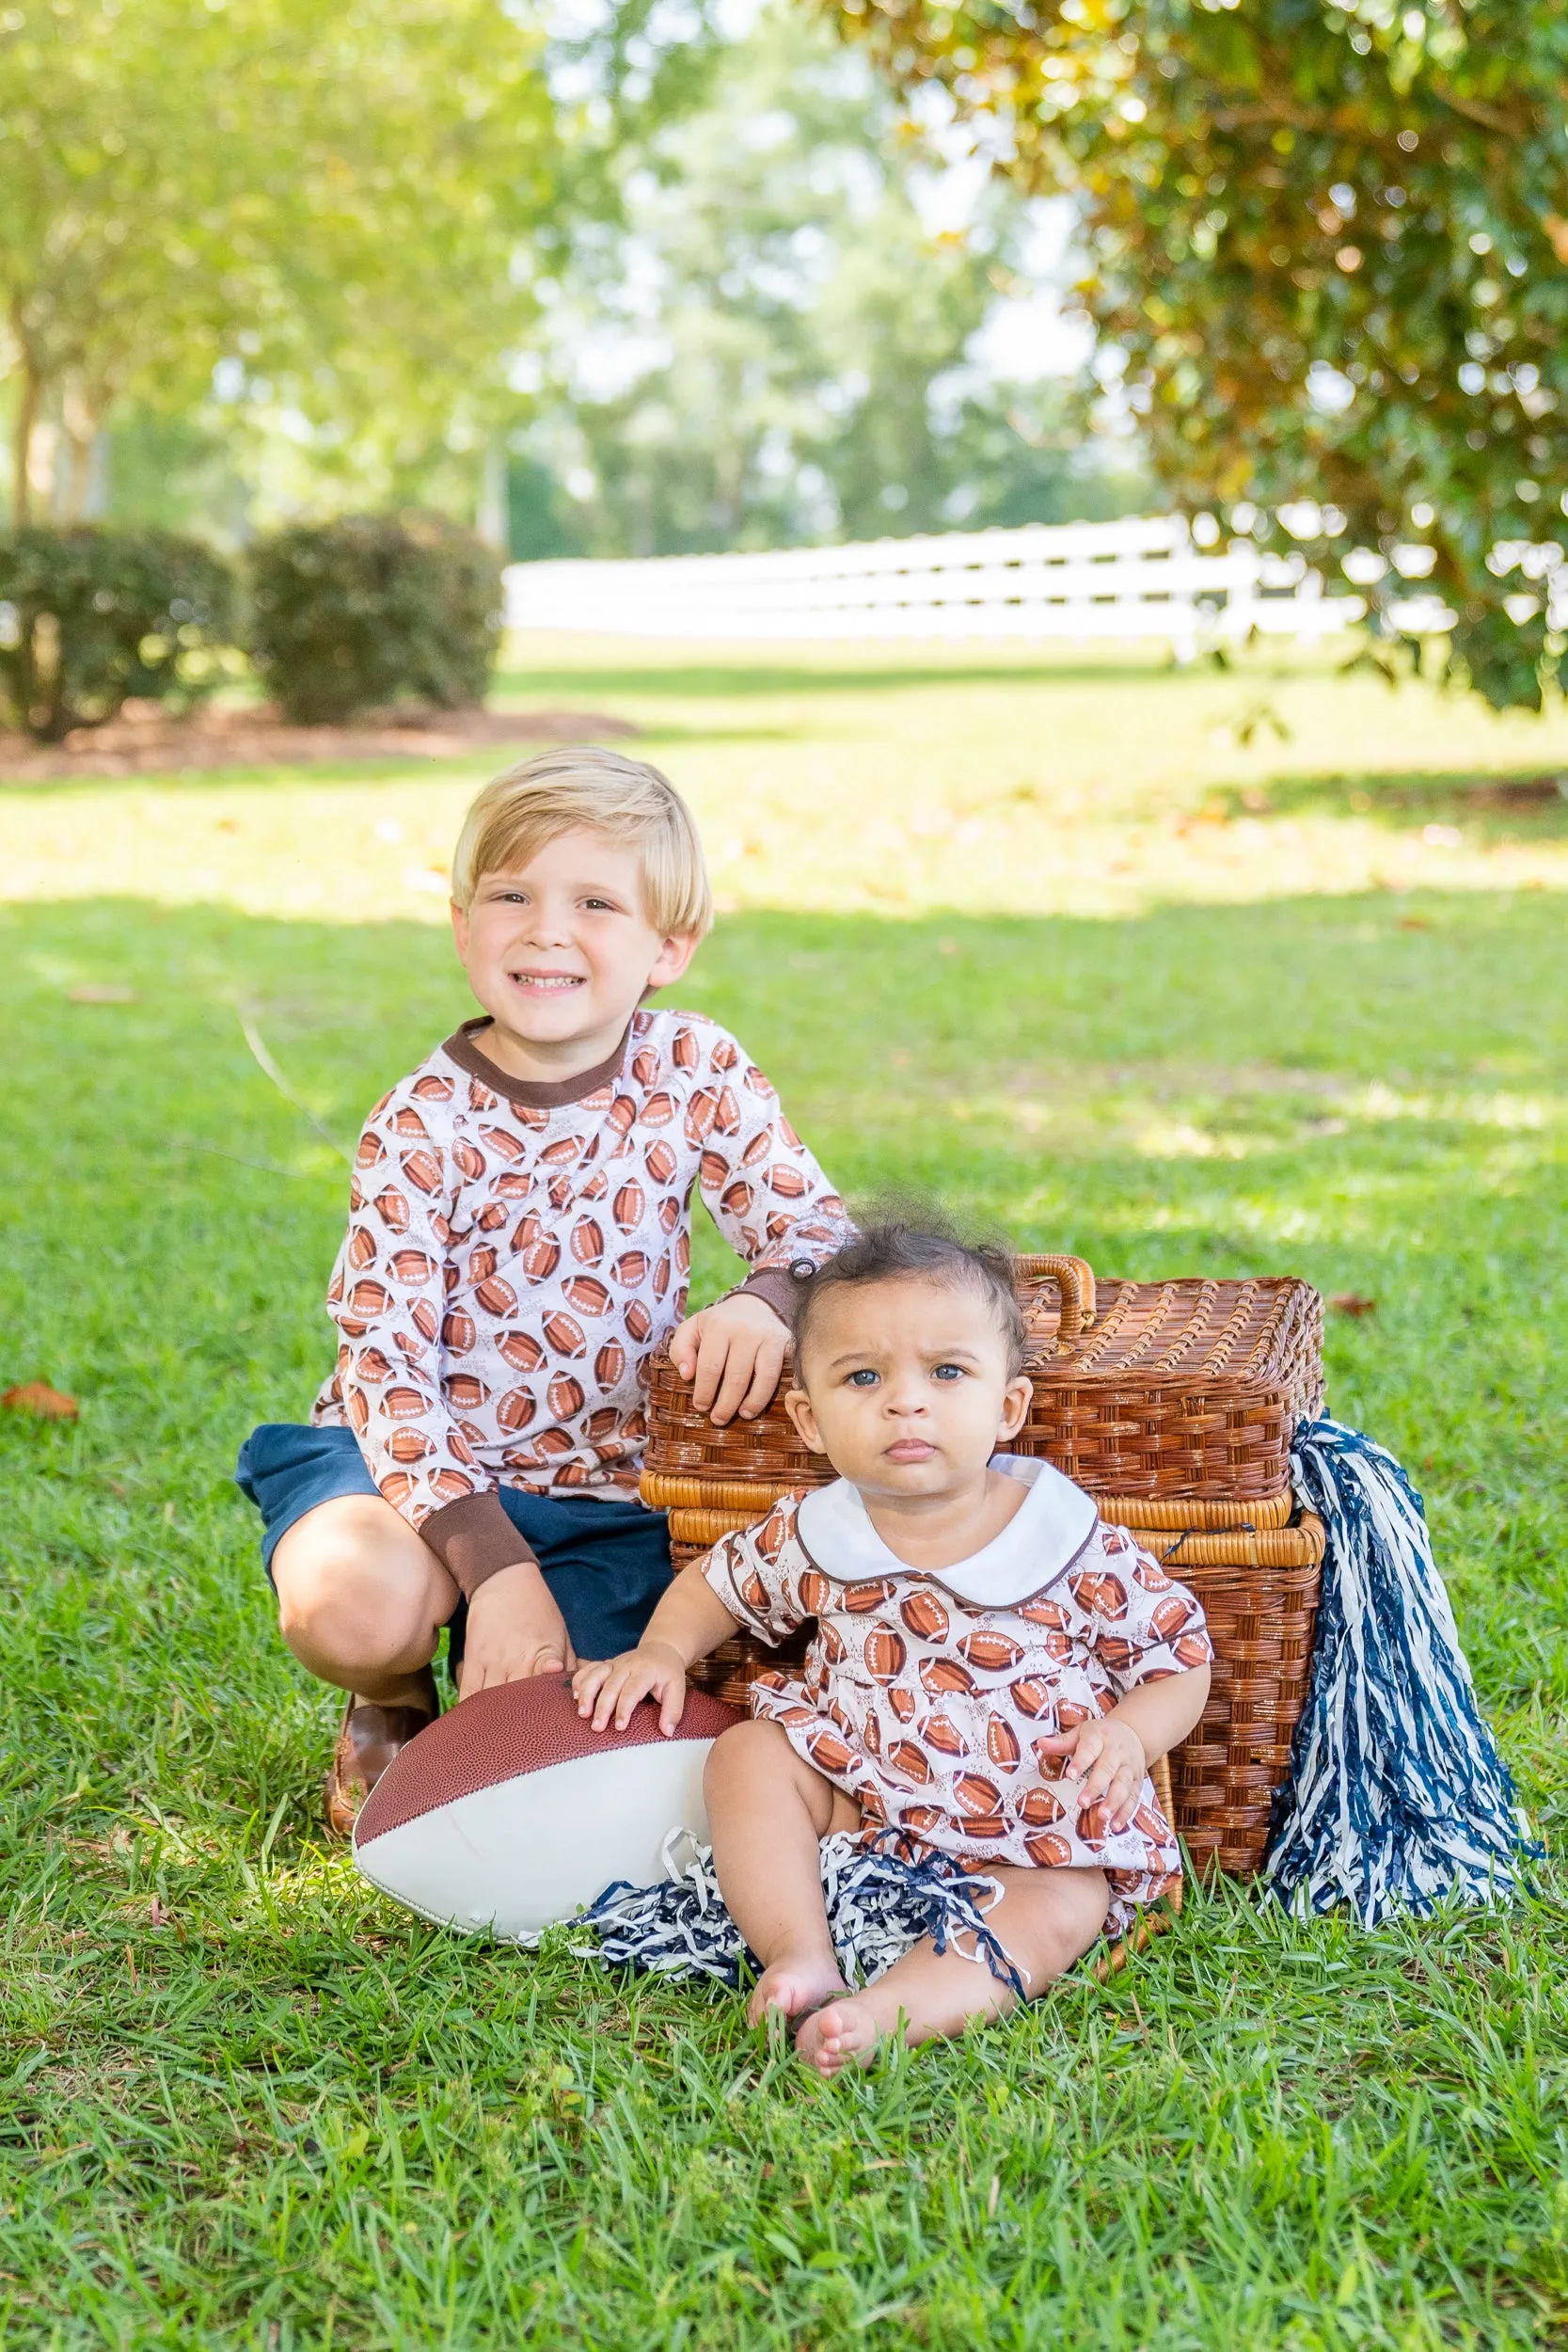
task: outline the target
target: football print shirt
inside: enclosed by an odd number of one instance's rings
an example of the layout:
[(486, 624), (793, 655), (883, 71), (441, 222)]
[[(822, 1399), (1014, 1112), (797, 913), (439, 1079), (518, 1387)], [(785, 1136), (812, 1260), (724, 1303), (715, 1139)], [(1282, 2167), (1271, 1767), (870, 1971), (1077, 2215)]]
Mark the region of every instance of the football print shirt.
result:
[[(641, 1009), (608, 1063), (561, 1086), (530, 1085), (504, 1073), (483, 1054), (483, 1022), (469, 1023), (375, 1105), (358, 1144), (347, 1232), (331, 1279), (327, 1307), (341, 1335), (335, 1371), (315, 1403), (312, 1421), (351, 1426), (382, 1495), (440, 1551), (440, 1513), (465, 1509), (504, 1485), (542, 1494), (634, 1497), (645, 1439), (645, 1370), (650, 1354), (685, 1313), (694, 1197), (750, 1269), (748, 1284), (782, 1309), (796, 1267), (808, 1271), (849, 1237), (843, 1203), (784, 1115), (774, 1088), (727, 1031), (697, 1013)], [(503, 1527), (498, 1539), (516, 1558), (526, 1549)]]

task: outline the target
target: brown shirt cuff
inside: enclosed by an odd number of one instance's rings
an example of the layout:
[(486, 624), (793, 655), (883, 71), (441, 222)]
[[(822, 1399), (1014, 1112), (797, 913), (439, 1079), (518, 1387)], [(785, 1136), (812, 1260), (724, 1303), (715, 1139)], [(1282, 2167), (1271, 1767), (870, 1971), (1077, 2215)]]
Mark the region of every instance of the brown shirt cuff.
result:
[[(727, 1295), (755, 1295), (770, 1307), (786, 1325), (791, 1324), (801, 1282), (816, 1271), (816, 1263), (802, 1257), (786, 1267), (777, 1266), (757, 1270)], [(800, 1275), (795, 1271), (797, 1265), (804, 1270)]]
[(532, 1549), (515, 1528), (497, 1492), (493, 1489), (447, 1504), (428, 1516), (418, 1530), (422, 1540), (440, 1559), (465, 1597), (469, 1598), (488, 1578), (506, 1568), (536, 1560)]

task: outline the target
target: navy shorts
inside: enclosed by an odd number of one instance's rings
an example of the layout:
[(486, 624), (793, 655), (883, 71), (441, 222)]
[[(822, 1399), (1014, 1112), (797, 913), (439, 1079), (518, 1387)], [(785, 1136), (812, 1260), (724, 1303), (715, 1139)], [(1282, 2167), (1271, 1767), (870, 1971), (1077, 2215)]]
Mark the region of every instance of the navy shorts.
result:
[[(562, 1500), (502, 1487), (497, 1491), (511, 1521), (534, 1552), (579, 1659), (606, 1658), (635, 1645), (672, 1576), (666, 1517), (631, 1501)], [(342, 1426), (261, 1424), (245, 1443), (236, 1465), (235, 1483), (262, 1514), (261, 1556), (270, 1580), (273, 1551), (283, 1534), (316, 1505), (340, 1496), (378, 1494), (352, 1431)], [(449, 1663), (455, 1666), (463, 1653), (467, 1603), (461, 1598), (450, 1625)]]

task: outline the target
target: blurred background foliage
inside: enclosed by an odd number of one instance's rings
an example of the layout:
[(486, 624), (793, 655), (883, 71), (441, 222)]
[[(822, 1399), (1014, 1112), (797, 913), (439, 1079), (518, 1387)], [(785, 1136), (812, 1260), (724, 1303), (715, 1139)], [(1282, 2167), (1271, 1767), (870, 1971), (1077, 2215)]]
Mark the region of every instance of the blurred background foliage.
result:
[[(1037, 354), (988, 346), (987, 323), (1039, 295), (1046, 278), (1037, 212), (1003, 183), (954, 165), (860, 57), (788, 0), (775, 0), (740, 39), (712, 42), (704, 88), (675, 114), (650, 112), (611, 158), (616, 211), (578, 238), (552, 282), (530, 380), (540, 385), (540, 415), (513, 470), (514, 544), (519, 552), (657, 553), (1116, 514), (1153, 495), (1132, 445), (1088, 436), (1081, 389), (1059, 374), (1007, 380), (1006, 360)], [(1078, 356), (1056, 330), (1057, 365)]]
[(1011, 185), (1072, 192), (1080, 208), (1085, 263), (1077, 295), (1097, 337), (1099, 363), (1140, 421), (1151, 464), (1173, 501), (1188, 508), (1244, 506), (1246, 526), (1291, 544), (1321, 541), (1323, 508), (1368, 550), (1428, 549), (1413, 560), (1458, 616), (1450, 645), (1456, 668), (1494, 704), (1538, 706), (1562, 647), (1548, 636), (1541, 564), (1568, 508), (1568, 14), (1558, 0), (845, 0), (837, 15), (906, 91), (940, 89), (988, 135)]
[(1540, 706), (1563, 650), (1549, 623), (1568, 487), (1568, 14), (1553, 0), (17, 0), (0, 19), (0, 307), (12, 516), (195, 530), (225, 546), (293, 518), (420, 504), (470, 522), (516, 556), (674, 552), (1069, 518), (1175, 504), (1199, 518), (1199, 540), (1241, 532), (1338, 567), (1351, 547), (1386, 642), (1414, 581), (1452, 609), (1451, 671), (1497, 705)]
[[(12, 517), (196, 529), (228, 545), (293, 516), (419, 502), (472, 521), (518, 555), (672, 551), (1129, 511), (1154, 495), (1132, 437), (1090, 430), (1078, 340), (1053, 317), (1062, 224), (925, 133), (871, 62), (798, 6), (731, 10), (637, 0), (550, 23), (485, 0), (306, 1), (24, 0), (0, 19), (0, 278)], [(998, 313), (1014, 321), (1000, 351), (984, 347)]]
[(525, 336), (536, 307), (521, 256), (574, 176), (570, 113), (556, 106), (543, 72), (544, 36), (478, 0), (22, 0), (0, 16), (0, 305), (8, 365), (11, 521), (73, 520), (117, 511), (116, 440), (126, 437), (130, 520), (239, 526), (255, 471), (241, 453), (245, 435), (300, 447), (330, 469), (369, 470), (393, 495), (415, 488), (437, 445), (458, 451), (482, 437), (493, 411), (496, 349)]

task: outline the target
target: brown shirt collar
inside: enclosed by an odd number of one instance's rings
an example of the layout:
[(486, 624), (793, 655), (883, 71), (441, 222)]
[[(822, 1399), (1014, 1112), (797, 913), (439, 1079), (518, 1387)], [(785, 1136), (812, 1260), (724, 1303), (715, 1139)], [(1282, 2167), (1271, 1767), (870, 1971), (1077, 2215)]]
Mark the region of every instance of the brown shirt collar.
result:
[(598, 1065), (558, 1082), (531, 1082), (513, 1075), (485, 1056), (475, 1041), (475, 1034), (493, 1025), (490, 1016), (480, 1016), (463, 1023), (441, 1048), (458, 1066), (521, 1108), (548, 1110), (562, 1107), (585, 1099), (613, 1080), (622, 1069), (631, 1025), (610, 1056)]

